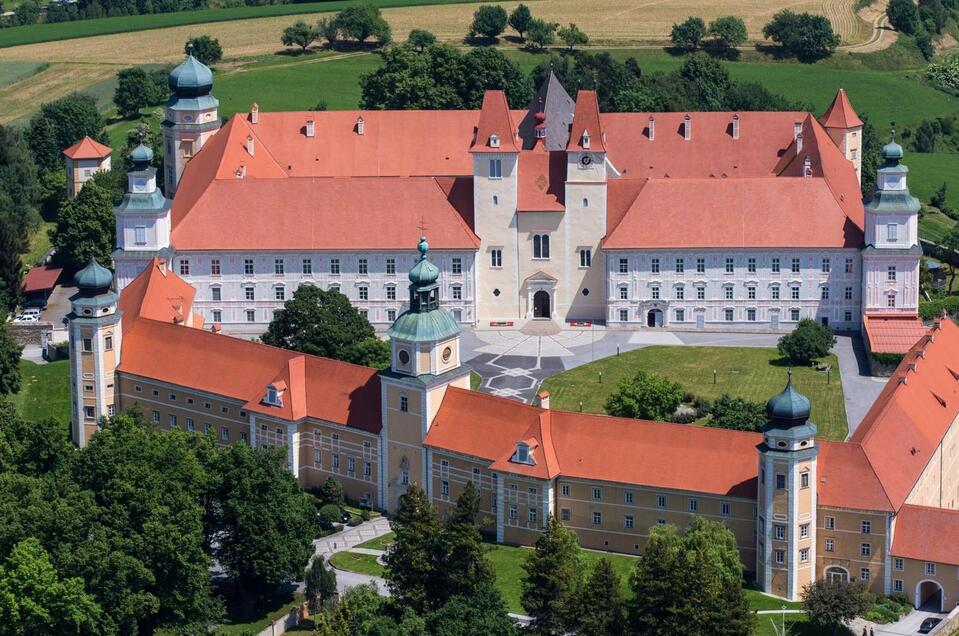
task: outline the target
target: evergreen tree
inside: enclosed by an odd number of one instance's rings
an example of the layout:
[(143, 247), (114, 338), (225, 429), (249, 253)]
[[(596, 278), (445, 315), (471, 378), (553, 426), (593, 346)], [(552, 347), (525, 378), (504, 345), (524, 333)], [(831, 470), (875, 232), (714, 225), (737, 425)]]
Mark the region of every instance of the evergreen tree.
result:
[(0, 213), (0, 314), (0, 318), (6, 318), (8, 312), (13, 311), (19, 303), (21, 292), (21, 283), (23, 268), (21, 261), (21, 255), (24, 251), (24, 238), (22, 230), (14, 224), (13, 220)]
[(311, 613), (315, 614), (320, 612), (336, 597), (337, 591), (335, 572), (326, 566), (323, 555), (316, 555), (305, 573), (305, 595), (309, 604)]
[(11, 333), (7, 323), (5, 321), (0, 324), (0, 396), (18, 393), (21, 385), (21, 377), (19, 365), (22, 349)]
[(535, 634), (550, 635), (562, 635), (574, 627), (576, 612), (575, 598), (582, 585), (582, 560), (577, 538), (574, 532), (565, 528), (554, 516), (549, 515), (544, 532), (538, 537), (533, 550), (525, 557), (523, 565), (525, 572), (522, 586), (521, 603), (527, 614), (532, 617), (531, 629)]
[(493, 578), (492, 569), (484, 554), (483, 544), (478, 521), (481, 499), (480, 494), (471, 480), (466, 485), (456, 504), (450, 512), (444, 528), (440, 534), (433, 586), (433, 597), (436, 605), (442, 605), (445, 599), (455, 596), (472, 598), (482, 586), (492, 582)]
[(342, 486), (336, 479), (330, 476), (324, 482), (320, 489), (319, 496), (325, 506), (332, 504), (338, 506), (342, 506), (344, 502), (344, 494)]
[(871, 197), (876, 181), (876, 172), (881, 162), (881, 143), (875, 128), (866, 114), (862, 114), (861, 118), (864, 123), (861, 138), (862, 142), (861, 157), (861, 192), (864, 197)]
[(57, 252), (57, 258), (67, 268), (75, 271), (81, 269), (93, 258), (102, 263), (111, 263), (115, 238), (114, 196), (112, 192), (92, 181), (86, 183), (77, 196), (64, 205), (58, 217), (56, 226), (51, 233), (51, 241)]
[(425, 615), (429, 636), (462, 636), (468, 634), (472, 636), (518, 636), (522, 633), (516, 623), (509, 615), (502, 598), (490, 578), (483, 578), (469, 596), (454, 596), (433, 612)]
[(424, 490), (414, 482), (399, 499), (399, 505), (391, 522), (395, 537), (384, 558), (386, 566), (384, 575), (391, 593), (400, 607), (406, 607), (422, 614), (431, 607), (431, 583), (435, 574), (436, 541), (440, 533), (440, 524)]
[(622, 636), (625, 628), (625, 604), (621, 587), (621, 579), (614, 569), (611, 561), (603, 556), (596, 562), (588, 579), (578, 596), (577, 615), (575, 621), (577, 633), (585, 635), (590, 634), (609, 636)]

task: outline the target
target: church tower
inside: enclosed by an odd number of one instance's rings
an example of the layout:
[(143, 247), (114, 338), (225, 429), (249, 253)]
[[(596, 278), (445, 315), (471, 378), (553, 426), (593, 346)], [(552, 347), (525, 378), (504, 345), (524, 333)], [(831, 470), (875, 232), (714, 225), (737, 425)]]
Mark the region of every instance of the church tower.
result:
[(76, 274), (74, 281), (79, 290), (71, 299), (71, 312), (67, 317), (69, 334), (72, 411), (71, 437), (77, 446), (84, 447), (97, 430), (100, 418), (114, 415), (116, 401), (115, 372), (120, 360), (122, 338), (121, 321), (122, 313), (118, 308), (118, 296), (111, 288), (113, 277), (110, 271), (91, 259), (90, 263)]
[(863, 268), (863, 313), (893, 313), (914, 315), (918, 312), (919, 289), (919, 267), (922, 251), (918, 239), (918, 217), (920, 202), (910, 194), (907, 184), (908, 168), (902, 164), (903, 148), (892, 139), (882, 149), (883, 162), (877, 170), (876, 187), (872, 200), (865, 205), (865, 246), (862, 252)]
[(165, 105), (165, 119), (162, 124), (164, 145), (164, 190), (169, 198), (174, 196), (185, 165), (221, 126), (218, 114), (218, 100), (210, 93), (214, 79), (211, 70), (192, 56), (192, 47), (187, 58), (170, 73), (168, 82), (172, 95)]
[(152, 165), (153, 151), (142, 143), (132, 151), (130, 157), (134, 168), (127, 173), (128, 181), (127, 190), (120, 204), (115, 208), (117, 249), (113, 254), (116, 269), (117, 287), (121, 290), (145, 268), (153, 257), (160, 256), (170, 259), (170, 245), (171, 223), (170, 209), (171, 203), (157, 187), (156, 178), (157, 171)]
[(383, 430), (381, 434), (380, 508), (389, 511), (394, 510), (409, 484), (416, 482), (429, 491), (429, 451), (422, 445), (449, 385), (469, 389), (470, 368), (461, 364), (459, 336), (461, 328), (451, 314), (439, 306), (439, 269), (428, 260), (428, 244), (422, 236), (418, 246), (420, 257), (409, 273), (410, 308), (399, 316), (388, 331), (391, 347), (391, 367), (380, 374)]
[(861, 173), (862, 137), (863, 123), (856, 113), (845, 93), (844, 89), (840, 88), (830, 106), (824, 114), (820, 121), (829, 136), (844, 155), (855, 166), (857, 177), (861, 184)]
[(766, 403), (768, 422), (763, 429), (763, 442), (758, 446), (759, 464), (757, 546), (757, 578), (763, 592), (797, 601), (804, 586), (815, 580), (817, 491), (817, 464), (816, 425), (809, 421), (810, 401), (793, 387), (791, 373), (785, 389)]

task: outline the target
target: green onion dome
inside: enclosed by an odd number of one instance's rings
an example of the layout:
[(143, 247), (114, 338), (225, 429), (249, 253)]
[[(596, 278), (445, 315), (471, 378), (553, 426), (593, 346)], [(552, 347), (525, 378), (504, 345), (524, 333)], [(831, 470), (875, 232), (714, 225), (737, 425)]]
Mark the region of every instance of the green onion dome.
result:
[(168, 83), (171, 90), (176, 96), (187, 97), (205, 95), (212, 89), (213, 81), (213, 75), (210, 68), (198, 61), (192, 54), (192, 47), (187, 58), (170, 73)]
[(414, 285), (423, 286), (435, 284), (439, 276), (439, 269), (427, 259), (429, 246), (426, 240), (425, 236), (421, 236), (420, 241), (417, 247), (420, 253), (420, 259), (409, 272), (409, 279)]
[(151, 148), (148, 147), (141, 143), (130, 153), (130, 159), (137, 170), (142, 170), (149, 166), (152, 161), (154, 154)]
[(109, 289), (113, 281), (113, 274), (106, 268), (97, 263), (95, 259), (91, 258), (90, 263), (74, 275), (74, 281), (77, 287), (82, 291), (99, 291)]
[(803, 424), (808, 420), (810, 413), (810, 402), (808, 398), (797, 391), (792, 384), (792, 374), (790, 370), (787, 385), (783, 391), (770, 399), (766, 405), (767, 418), (772, 422)]

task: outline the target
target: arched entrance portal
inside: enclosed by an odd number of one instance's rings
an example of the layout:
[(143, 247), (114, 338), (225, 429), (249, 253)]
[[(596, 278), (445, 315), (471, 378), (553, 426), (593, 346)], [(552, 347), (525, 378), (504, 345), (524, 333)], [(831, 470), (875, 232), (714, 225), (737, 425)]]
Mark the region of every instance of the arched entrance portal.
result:
[(943, 589), (938, 582), (931, 580), (924, 580), (917, 583), (915, 602), (916, 608), (928, 611), (941, 612), (945, 611), (944, 604), (945, 606)]
[(843, 582), (848, 582), (849, 578), (849, 574), (844, 568), (837, 566), (830, 566), (825, 571), (825, 577), (827, 581), (832, 582), (836, 581)]
[(551, 318), (551, 299), (549, 293), (544, 290), (539, 290), (534, 293), (533, 298), (533, 318)]
[(647, 312), (647, 327), (663, 327), (663, 314), (662, 310), (658, 309), (653, 309)]

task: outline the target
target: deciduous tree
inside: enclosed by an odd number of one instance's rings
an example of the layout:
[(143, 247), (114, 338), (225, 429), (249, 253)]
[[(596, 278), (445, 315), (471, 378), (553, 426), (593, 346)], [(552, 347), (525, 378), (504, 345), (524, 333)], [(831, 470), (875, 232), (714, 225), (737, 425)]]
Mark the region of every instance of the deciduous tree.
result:
[(827, 17), (816, 15), (812, 15), (806, 12), (798, 14), (786, 8), (774, 15), (772, 20), (762, 28), (764, 37), (780, 44), (786, 54), (796, 57), (800, 61), (810, 63), (830, 56), (840, 41)]
[(217, 38), (214, 38), (208, 35), (201, 35), (188, 39), (184, 47), (184, 53), (191, 53), (200, 62), (208, 66), (213, 65), (222, 60), (222, 48)]
[(670, 35), (673, 46), (680, 50), (691, 52), (699, 48), (707, 32), (706, 26), (702, 18), (691, 16), (681, 23), (673, 24)]
[(566, 27), (560, 27), (558, 30), (558, 36), (567, 46), (571, 52), (576, 45), (586, 45), (589, 40), (587, 34), (580, 30), (575, 23), (571, 23)]
[(728, 394), (723, 394), (713, 402), (710, 412), (712, 417), (707, 421), (707, 426), (719, 428), (748, 431), (758, 431), (767, 423), (764, 404), (747, 400), (737, 397), (733, 397)]
[(104, 121), (93, 98), (86, 94), (75, 93), (41, 105), (40, 109), (31, 119), (25, 136), (37, 166), (43, 170), (63, 170), (63, 160), (61, 152), (85, 136), (89, 136), (103, 143), (108, 141), (104, 129)]
[(508, 15), (505, 8), (499, 5), (481, 5), (474, 13), (472, 22), (469, 28), (468, 37), (473, 38), (478, 36), (490, 40), (494, 40), (505, 30), (508, 20)]
[(668, 422), (682, 401), (684, 391), (679, 384), (663, 377), (640, 370), (631, 378), (626, 378), (621, 381), (617, 390), (607, 398), (605, 405), (606, 412), (613, 416), (664, 421)]
[(113, 100), (121, 117), (129, 119), (139, 117), (141, 108), (159, 103), (164, 99), (165, 95), (159, 92), (153, 78), (141, 67), (131, 67), (117, 72), (117, 86), (115, 90)]
[(93, 258), (102, 263), (110, 263), (112, 250), (115, 244), (115, 220), (113, 210), (114, 201), (113, 193), (92, 181), (85, 184), (78, 195), (63, 206), (58, 216), (56, 225), (51, 234), (51, 241), (57, 252), (57, 259), (69, 269), (79, 270)]
[(371, 5), (357, 5), (348, 7), (337, 14), (336, 23), (342, 34), (363, 44), (371, 38), (375, 38), (379, 45), (386, 45), (391, 39), (391, 30), (389, 24), (383, 17), (379, 8)]
[(521, 3), (511, 12), (508, 19), (508, 23), (519, 35), (522, 40), (525, 34), (529, 29), (533, 18), (530, 10), (528, 6)]
[(745, 43), (748, 37), (748, 33), (744, 21), (739, 16), (720, 16), (710, 23), (707, 34), (712, 38), (709, 43), (714, 52), (727, 55), (734, 51), (739, 46)]
[(409, 34), (407, 41), (411, 47), (421, 52), (436, 43), (436, 36), (430, 31), (422, 29), (412, 29)]
[(530, 24), (526, 35), (526, 39), (532, 48), (543, 50), (554, 42), (557, 25), (558, 24), (539, 19), (533, 19)]
[(778, 346), (779, 353), (794, 363), (801, 364), (808, 364), (813, 360), (827, 355), (831, 347), (835, 345), (836, 340), (832, 331), (829, 327), (809, 318), (801, 319), (792, 332), (783, 336), (779, 339)]
[(301, 20), (285, 28), (281, 35), (281, 43), (285, 46), (300, 46), (301, 52), (305, 52), (308, 48), (318, 37), (317, 30)]
[(858, 582), (852, 582), (819, 580), (811, 584), (804, 586), (802, 593), (803, 604), (809, 616), (811, 622), (822, 629), (835, 629), (844, 623), (864, 614), (868, 609), (870, 604), (867, 591), (864, 585)]

